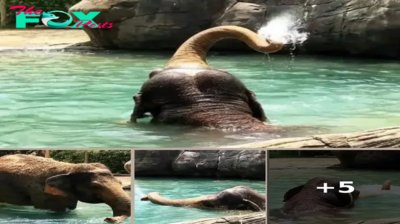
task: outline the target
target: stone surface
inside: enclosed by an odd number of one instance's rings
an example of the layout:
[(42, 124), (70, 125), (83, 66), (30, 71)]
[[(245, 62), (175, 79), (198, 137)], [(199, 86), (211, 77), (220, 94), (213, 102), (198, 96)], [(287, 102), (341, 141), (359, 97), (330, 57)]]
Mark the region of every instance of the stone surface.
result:
[(330, 134), (317, 135), (308, 137), (288, 138), (277, 139), (232, 146), (225, 146), (222, 148), (400, 148), (400, 127), (389, 127), (387, 128), (383, 128), (352, 133)]
[[(306, 21), (307, 29), (310, 33), (310, 38), (302, 49), (308, 53), (354, 55), (387, 58), (400, 58), (400, 1), (396, 0), (239, 0), (123, 0), (83, 0), (69, 10), (74, 11), (103, 11), (100, 15), (95, 18), (95, 22), (111, 22), (115, 26), (110, 29), (84, 29), (89, 35), (93, 43), (105, 47), (114, 48), (147, 50), (152, 49), (169, 49), (174, 50), (188, 38), (201, 30), (220, 25), (239, 25), (256, 31), (267, 21), (283, 12), (289, 12)], [(213, 49), (250, 50), (247, 46), (237, 41), (226, 40), (217, 44)]]
[(342, 167), (346, 168), (369, 169), (400, 169), (400, 151), (381, 150), (367, 151), (350, 151), (342, 150), (340, 151), (332, 151), (333, 154), (338, 158), (340, 162)]
[(145, 151), (135, 151), (135, 176), (174, 176), (197, 177), (210, 177), (233, 178), (244, 178), (265, 180), (265, 151), (257, 150), (199, 150), (171, 150)]
[(265, 212), (255, 212), (257, 213), (253, 213), (242, 215), (227, 216), (215, 218), (211, 218), (196, 220), (184, 222), (174, 223), (172, 224), (265, 224), (266, 222), (266, 216)]
[(381, 219), (369, 220), (359, 221), (351, 223), (352, 224), (400, 224), (400, 218), (392, 218), (388, 219)]

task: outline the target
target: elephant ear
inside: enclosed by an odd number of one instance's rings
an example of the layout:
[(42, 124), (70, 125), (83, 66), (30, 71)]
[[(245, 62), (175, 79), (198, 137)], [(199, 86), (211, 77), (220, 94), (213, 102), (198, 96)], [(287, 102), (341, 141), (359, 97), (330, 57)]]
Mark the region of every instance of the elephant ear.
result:
[(338, 185), (337, 187), (339, 188), (335, 188), (338, 189), (335, 193), (337, 198), (338, 198), (340, 205), (338, 206), (343, 207), (350, 207), (348, 208), (354, 207), (354, 200), (355, 200), (357, 196), (352, 193), (340, 193), (339, 190), (344, 191), (349, 190), (346, 188), (341, 188), (340, 189)]
[(247, 90), (246, 94), (248, 98), (249, 101), (248, 101), (250, 109), (252, 110), (253, 116), (254, 117), (264, 122), (270, 122), (268, 118), (267, 118), (263, 109), (261, 105), (257, 100), (254, 92)]
[(44, 190), (45, 193), (60, 196), (66, 197), (70, 196), (71, 188), (72, 190), (71, 174), (69, 173), (67, 174), (62, 174), (50, 177), (46, 180)]
[(300, 185), (300, 186), (293, 188), (289, 190), (285, 193), (283, 202), (287, 202), (289, 200), (294, 196), (297, 194), (303, 189), (304, 185)]
[(71, 173), (56, 175), (48, 178), (45, 183), (44, 192), (49, 194), (66, 197), (72, 197), (70, 196), (76, 197), (78, 192), (76, 190), (76, 185), (96, 185), (96, 182), (91, 180), (94, 174), (95, 176), (95, 173), (87, 172), (73, 172), (75, 173)]

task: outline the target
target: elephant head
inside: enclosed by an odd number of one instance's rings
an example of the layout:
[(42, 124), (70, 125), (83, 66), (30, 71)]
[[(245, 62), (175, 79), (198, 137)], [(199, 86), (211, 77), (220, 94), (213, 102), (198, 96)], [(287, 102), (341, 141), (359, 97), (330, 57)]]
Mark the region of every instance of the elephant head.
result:
[(164, 68), (154, 70), (149, 74), (149, 78), (142, 86), (140, 92), (134, 96), (135, 106), (131, 115), (130, 122), (135, 123), (140, 118), (146, 117), (146, 113), (150, 113), (153, 118), (152, 122), (168, 124), (176, 124), (224, 130), (265, 130), (267, 126), (263, 123), (268, 121), (263, 110), (254, 93), (248, 89), (244, 84), (230, 73), (210, 67), (206, 62), (206, 55), (209, 49), (219, 40), (230, 38), (235, 38), (245, 42), (249, 46), (255, 50), (264, 53), (272, 53), (281, 50), (284, 45), (266, 40), (252, 31), (242, 27), (234, 26), (220, 26), (205, 30), (195, 35), (182, 44)]
[(153, 192), (141, 198), (142, 201), (150, 201), (153, 203), (161, 205), (177, 206), (181, 206), (201, 208), (217, 209), (236, 210), (251, 210), (256, 211), (265, 210), (265, 195), (261, 194), (258, 192), (248, 187), (242, 186), (237, 186), (237, 187), (226, 189), (222, 191), (215, 194), (206, 195), (194, 198), (182, 199), (170, 199), (163, 197), (157, 192)]
[(91, 163), (89, 164), (77, 164), (73, 170), (67, 173), (57, 175), (47, 178), (44, 189), (45, 193), (57, 196), (74, 198), (79, 201), (87, 203), (105, 203), (111, 207), (113, 211), (113, 216), (105, 219), (106, 222), (121, 222), (129, 217), (131, 212), (131, 201), (129, 195), (123, 190), (121, 182), (115, 178), (108, 168), (102, 164), (96, 163)]
[[(334, 178), (316, 177), (309, 180), (306, 184), (298, 186), (289, 190), (285, 193), (283, 202), (286, 202), (284, 206), (280, 209), (282, 213), (288, 215), (297, 215), (312, 212), (324, 212), (342, 208), (352, 208), (354, 205), (354, 201), (359, 197), (360, 191), (355, 189), (352, 191), (343, 185), (341, 185), (341, 180)], [(321, 189), (316, 189), (325, 185), (325, 182), (330, 189), (326, 193)], [(341, 192), (349, 191), (349, 193), (341, 193)]]

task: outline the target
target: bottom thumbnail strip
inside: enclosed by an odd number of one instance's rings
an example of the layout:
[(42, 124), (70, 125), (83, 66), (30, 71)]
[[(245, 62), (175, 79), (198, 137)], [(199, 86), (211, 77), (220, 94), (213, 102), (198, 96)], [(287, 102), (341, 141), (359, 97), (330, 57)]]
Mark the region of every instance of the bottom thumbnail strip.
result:
[(34, 151), (2, 150), (0, 156), (0, 223), (35, 223), (39, 224), (72, 223), (131, 223), (131, 182), (129, 164), (127, 162), (131, 160), (131, 150), (90, 150), (85, 151), (77, 150), (38, 150)]

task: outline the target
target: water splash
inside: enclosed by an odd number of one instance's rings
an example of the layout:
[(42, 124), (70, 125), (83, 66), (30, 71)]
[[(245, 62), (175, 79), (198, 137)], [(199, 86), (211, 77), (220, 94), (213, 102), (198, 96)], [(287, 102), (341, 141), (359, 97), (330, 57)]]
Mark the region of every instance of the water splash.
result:
[(309, 33), (301, 30), (305, 28), (304, 21), (293, 13), (287, 12), (278, 15), (272, 18), (266, 25), (262, 27), (258, 30), (258, 34), (264, 38), (267, 39), (285, 44), (300, 45), (304, 43), (309, 37)]
[(134, 192), (135, 190), (135, 195), (140, 196), (138, 197), (143, 197), (147, 195), (142, 191), (142, 190), (136, 183), (135, 185), (135, 189)]

